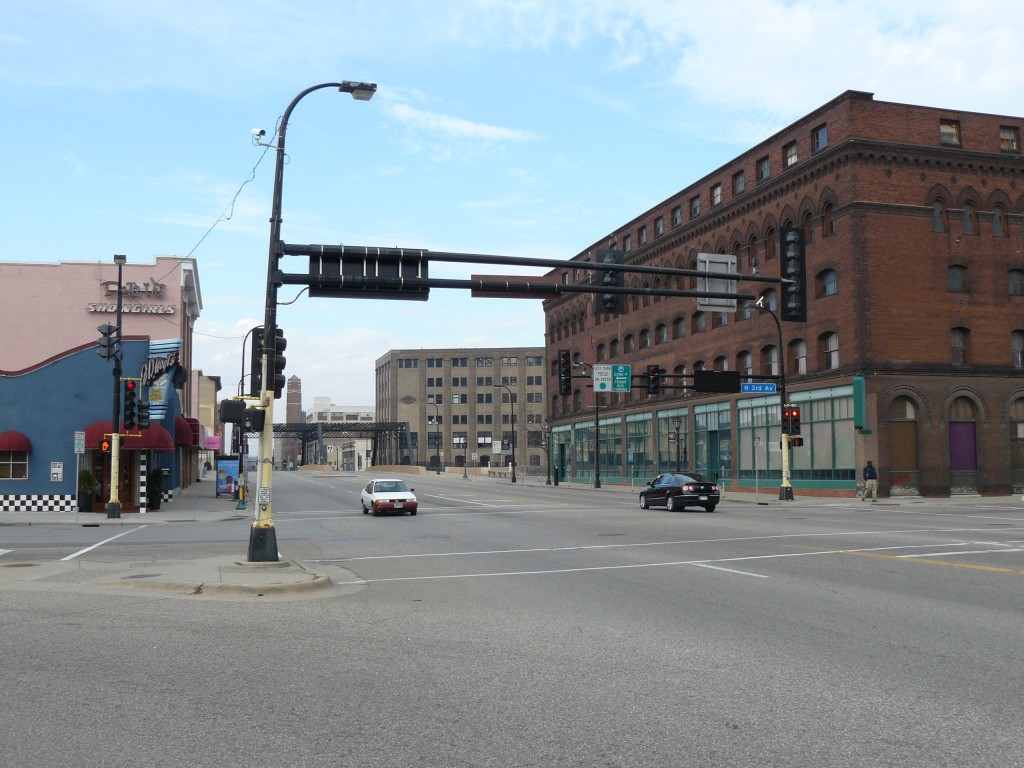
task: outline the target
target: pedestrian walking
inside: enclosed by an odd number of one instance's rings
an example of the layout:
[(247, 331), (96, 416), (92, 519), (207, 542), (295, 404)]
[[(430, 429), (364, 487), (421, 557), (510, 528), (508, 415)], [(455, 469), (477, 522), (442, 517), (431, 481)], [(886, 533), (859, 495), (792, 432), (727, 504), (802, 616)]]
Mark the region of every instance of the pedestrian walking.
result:
[(862, 497), (862, 501), (866, 500), (869, 494), (872, 496), (872, 503), (877, 503), (877, 471), (871, 460), (868, 460), (863, 470), (863, 478), (865, 482), (865, 486), (864, 493)]

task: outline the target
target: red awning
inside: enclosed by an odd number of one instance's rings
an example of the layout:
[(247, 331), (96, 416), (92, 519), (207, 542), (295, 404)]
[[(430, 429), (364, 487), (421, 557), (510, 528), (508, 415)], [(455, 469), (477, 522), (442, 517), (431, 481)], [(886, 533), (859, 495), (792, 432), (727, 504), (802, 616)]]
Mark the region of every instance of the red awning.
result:
[[(173, 452), (175, 448), (173, 439), (168, 431), (158, 424), (152, 424), (139, 434), (130, 434), (124, 437), (123, 447), (127, 450), (153, 450), (159, 452)], [(90, 450), (99, 450), (101, 441), (107, 435), (111, 434), (111, 420), (93, 422), (86, 429), (86, 448)]]
[(176, 416), (174, 421), (175, 427), (175, 445), (178, 446), (190, 447), (195, 445), (192, 427), (187, 419), (181, 416)]
[(12, 430), (0, 433), (0, 451), (24, 452), (28, 452), (32, 451), (32, 446), (28, 437), (20, 432)]

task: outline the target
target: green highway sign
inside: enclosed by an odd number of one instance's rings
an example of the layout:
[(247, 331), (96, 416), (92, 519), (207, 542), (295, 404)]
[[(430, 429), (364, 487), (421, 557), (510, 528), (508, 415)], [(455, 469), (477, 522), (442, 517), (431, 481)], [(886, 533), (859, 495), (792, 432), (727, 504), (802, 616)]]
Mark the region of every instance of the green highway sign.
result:
[(631, 392), (631, 365), (618, 364), (611, 366), (612, 382), (611, 392)]

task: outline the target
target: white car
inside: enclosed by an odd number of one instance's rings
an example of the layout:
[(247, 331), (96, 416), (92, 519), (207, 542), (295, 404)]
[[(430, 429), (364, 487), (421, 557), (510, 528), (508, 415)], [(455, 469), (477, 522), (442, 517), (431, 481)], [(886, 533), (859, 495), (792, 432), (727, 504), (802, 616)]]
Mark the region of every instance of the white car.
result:
[(361, 507), (364, 514), (372, 512), (375, 517), (386, 512), (400, 513), (407, 512), (411, 515), (417, 515), (418, 501), (412, 490), (404, 480), (391, 478), (372, 479), (363, 489), (361, 495)]

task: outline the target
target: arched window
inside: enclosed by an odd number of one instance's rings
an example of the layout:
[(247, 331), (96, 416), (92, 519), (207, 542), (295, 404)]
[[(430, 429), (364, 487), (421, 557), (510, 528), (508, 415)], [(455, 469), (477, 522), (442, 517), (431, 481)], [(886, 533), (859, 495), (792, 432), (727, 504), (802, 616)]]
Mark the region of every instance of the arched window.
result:
[(666, 343), (669, 339), (669, 335), (668, 326), (663, 323), (657, 325), (655, 330), (656, 336), (656, 344)]
[(837, 292), (837, 274), (835, 270), (827, 269), (819, 273), (817, 281), (817, 293), (818, 297), (834, 296)]
[(1024, 270), (1014, 269), (1008, 270), (1008, 293), (1012, 296), (1024, 296)]
[(753, 302), (748, 299), (746, 300), (741, 300), (738, 306), (738, 312), (737, 310), (738, 319), (743, 320), (749, 320), (753, 313)]
[(1011, 333), (1011, 363), (1014, 368), (1019, 369), (1024, 369), (1024, 330), (1016, 330)]
[(615, 339), (610, 342), (609, 349), (609, 358), (612, 359), (619, 357), (620, 349), (620, 344), (618, 339)]
[(741, 376), (750, 378), (753, 374), (752, 363), (752, 354), (748, 351), (745, 350), (738, 353), (736, 357), (736, 369), (740, 372)]
[(997, 205), (993, 210), (992, 226), (993, 228), (993, 237), (1004, 237), (1008, 234), (1004, 225), (1005, 215), (1002, 207)]
[(919, 470), (918, 449), (917, 409), (913, 400), (905, 396), (899, 396), (894, 399), (888, 410), (890, 455), (889, 459), (890, 469), (894, 475), (909, 475), (905, 485), (915, 490), (919, 488), (917, 474)]
[(602, 343), (597, 346), (596, 351), (596, 358), (598, 361), (602, 361), (606, 359), (607, 350), (606, 345)]
[(728, 371), (728, 362), (726, 356), (719, 356), (715, 358), (713, 365), (715, 371)]
[(822, 335), (819, 339), (819, 344), (823, 371), (839, 368), (839, 343), (838, 334), (830, 332)]
[(693, 314), (691, 320), (692, 333), (698, 333), (706, 331), (706, 314), (698, 311)]
[(967, 272), (967, 268), (960, 265), (950, 265), (947, 270), (948, 292), (963, 293), (968, 293)]
[(978, 234), (977, 214), (974, 204), (968, 202), (964, 204), (962, 219), (963, 233), (966, 235), (974, 235)]
[(806, 212), (803, 216), (801, 222), (806, 244), (814, 243), (814, 230), (812, 225), (813, 219), (811, 212)]
[(769, 375), (774, 376), (779, 374), (778, 353), (776, 346), (767, 346), (761, 349), (762, 375)]
[(793, 340), (789, 345), (789, 351), (788, 370), (794, 375), (802, 375), (807, 373), (807, 345), (805, 341), (801, 339)]
[(682, 317), (677, 317), (673, 322), (673, 335), (675, 339), (686, 337), (686, 318)]
[(943, 233), (948, 231), (948, 222), (946, 208), (942, 201), (936, 199), (932, 206), (932, 228), (933, 232)]
[(633, 335), (631, 334), (625, 336), (623, 349), (626, 354), (634, 353), (635, 349), (635, 340)]
[(970, 333), (969, 329), (963, 328), (953, 328), (950, 335), (951, 349), (951, 361), (953, 365), (967, 365), (969, 361), (969, 337)]
[(827, 238), (833, 236), (836, 232), (833, 214), (834, 207), (832, 203), (827, 203), (823, 206), (822, 213), (822, 232), (823, 238)]
[(776, 297), (776, 293), (774, 289), (767, 289), (759, 296), (763, 300), (762, 305), (773, 311), (777, 310)]
[(643, 329), (640, 333), (640, 349), (651, 347), (651, 335), (649, 329)]
[(765, 260), (768, 261), (773, 260), (776, 256), (776, 232), (770, 228), (766, 231), (765, 238)]

